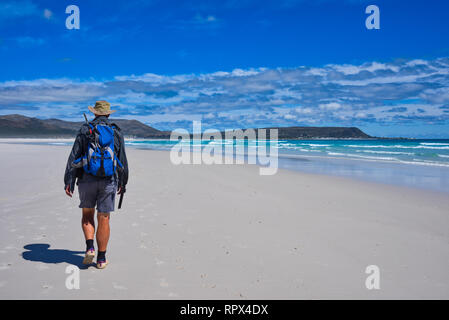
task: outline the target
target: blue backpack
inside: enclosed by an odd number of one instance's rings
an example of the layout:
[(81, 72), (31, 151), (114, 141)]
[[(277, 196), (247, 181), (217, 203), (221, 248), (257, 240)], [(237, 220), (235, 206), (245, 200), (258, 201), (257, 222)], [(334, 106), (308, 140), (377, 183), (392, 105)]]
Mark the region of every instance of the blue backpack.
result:
[(83, 167), (84, 171), (94, 176), (101, 177), (108, 177), (115, 174), (118, 166), (119, 168), (123, 168), (123, 166), (117, 157), (114, 148), (114, 131), (115, 127), (104, 124), (97, 124), (94, 126), (89, 123), (89, 129), (90, 133), (88, 136), (88, 144), (87, 153), (73, 162), (73, 167)]

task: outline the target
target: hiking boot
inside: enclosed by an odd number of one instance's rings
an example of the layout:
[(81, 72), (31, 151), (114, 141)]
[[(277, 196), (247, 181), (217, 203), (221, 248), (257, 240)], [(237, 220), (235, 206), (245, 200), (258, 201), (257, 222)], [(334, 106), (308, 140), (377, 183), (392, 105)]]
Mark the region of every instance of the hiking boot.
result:
[(97, 268), (99, 269), (103, 269), (107, 266), (108, 262), (107, 260), (98, 260), (97, 263)]
[(95, 256), (95, 251), (93, 248), (86, 251), (85, 256), (83, 260), (83, 264), (90, 264), (92, 263)]

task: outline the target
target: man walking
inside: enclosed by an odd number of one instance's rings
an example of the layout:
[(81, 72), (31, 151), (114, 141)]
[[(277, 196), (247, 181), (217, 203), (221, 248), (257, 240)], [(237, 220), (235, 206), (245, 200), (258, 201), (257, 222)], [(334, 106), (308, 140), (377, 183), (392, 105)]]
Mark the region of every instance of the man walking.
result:
[(115, 203), (115, 192), (122, 195), (126, 190), (126, 186), (128, 179), (128, 167), (125, 149), (124, 139), (119, 127), (108, 119), (110, 114), (116, 111), (110, 109), (110, 104), (105, 101), (97, 101), (94, 107), (88, 106), (89, 110), (94, 113), (96, 119), (82, 125), (78, 133), (67, 162), (64, 179), (65, 191), (68, 196), (72, 197), (77, 178), (77, 182), (82, 212), (82, 228), (86, 241), (86, 252), (83, 264), (91, 264), (95, 256), (94, 240), (95, 230), (95, 223), (94, 218), (96, 205), (98, 226), (96, 237), (98, 249), (97, 268), (102, 269), (109, 263), (105, 256), (110, 233), (110, 212), (114, 211)]

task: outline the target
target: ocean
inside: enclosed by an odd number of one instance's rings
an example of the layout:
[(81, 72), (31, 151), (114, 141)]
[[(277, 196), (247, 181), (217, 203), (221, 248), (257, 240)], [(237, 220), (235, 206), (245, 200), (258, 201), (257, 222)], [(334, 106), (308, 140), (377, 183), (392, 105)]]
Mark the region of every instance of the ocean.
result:
[[(381, 139), (377, 140), (279, 140), (277, 144), (270, 145), (278, 149), (279, 167), (286, 169), (312, 173), (342, 176), (371, 181), (432, 190), (443, 192), (449, 192), (449, 139), (408, 140), (398, 139)], [(129, 147), (145, 148), (157, 150), (170, 150), (177, 142), (166, 140), (132, 140), (126, 142)], [(250, 141), (245, 144), (246, 147), (256, 147), (256, 141)], [(203, 141), (200, 145), (204, 146), (214, 142)], [(222, 144), (231, 144), (232, 141), (222, 140)]]

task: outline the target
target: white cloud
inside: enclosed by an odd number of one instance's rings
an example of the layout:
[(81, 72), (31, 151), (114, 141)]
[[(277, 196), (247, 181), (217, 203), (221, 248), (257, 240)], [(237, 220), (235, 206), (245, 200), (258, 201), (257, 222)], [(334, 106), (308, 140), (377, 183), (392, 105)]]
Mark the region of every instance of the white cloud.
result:
[(394, 72), (398, 72), (399, 71), (399, 67), (398, 66), (385, 64), (383, 63), (374, 62), (370, 63), (367, 63), (359, 66), (353, 65), (343, 64), (345, 65), (328, 65), (327, 67), (335, 70), (344, 74), (345, 75), (355, 75), (363, 71), (365, 71), (374, 72), (380, 70), (389, 70)]
[(208, 23), (212, 23), (216, 21), (217, 21), (217, 19), (216, 17), (212, 15), (202, 16), (201, 14), (197, 14), (196, 16), (195, 14), (194, 21), (197, 23), (203, 24)]
[(440, 104), (449, 102), (449, 87), (442, 87), (444, 88), (432, 89), (427, 89), (420, 93), (420, 97), (424, 99), (428, 100), (434, 103), (440, 103)]
[(258, 74), (259, 72), (253, 69), (247, 70), (238, 69), (234, 69), (231, 73), (232, 76), (242, 77), (243, 76), (249, 76)]
[(53, 17), (53, 13), (52, 11), (48, 9), (44, 9), (44, 10), (43, 14), (46, 19), (51, 19), (52, 15)]
[(41, 38), (35, 38), (26, 36), (24, 37), (19, 37), (15, 39), (15, 40), (19, 46), (23, 47), (32, 46), (39, 46), (44, 44), (45, 42), (45, 40)]
[(327, 70), (323, 68), (311, 68), (307, 70), (306, 73), (308, 75), (325, 76), (327, 74)]
[(294, 109), (296, 113), (304, 115), (311, 114), (313, 113), (313, 109), (308, 107), (304, 108), (301, 108), (299, 107)]
[(406, 63), (407, 66), (413, 67), (419, 65), (428, 65), (427, 61), (420, 59), (414, 59), (416, 60), (412, 60)]
[(319, 108), (322, 109), (332, 111), (340, 109), (342, 107), (341, 104), (334, 102), (330, 102), (332, 103), (323, 104), (319, 104)]
[(367, 113), (363, 112), (358, 112), (354, 114), (355, 119), (356, 118), (360, 118), (359, 119), (368, 117)]
[(155, 85), (159, 85), (171, 83), (180, 83), (185, 82), (191, 79), (193, 79), (196, 77), (193, 75), (183, 75), (167, 76), (159, 75), (151, 73), (145, 73), (147, 74), (139, 75), (117, 76), (113, 79), (120, 81), (140, 81), (149, 83), (153, 83)]

